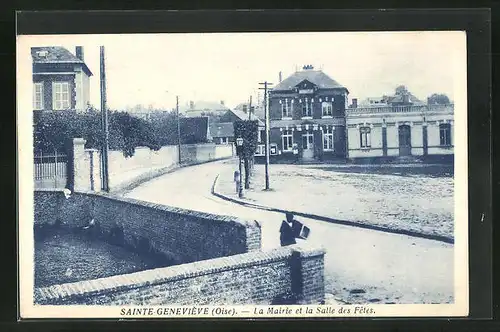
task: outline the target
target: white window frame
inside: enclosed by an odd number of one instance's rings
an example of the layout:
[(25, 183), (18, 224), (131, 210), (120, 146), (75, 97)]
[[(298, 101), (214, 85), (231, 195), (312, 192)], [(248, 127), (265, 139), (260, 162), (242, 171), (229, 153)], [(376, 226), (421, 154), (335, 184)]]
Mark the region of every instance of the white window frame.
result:
[[(444, 147), (448, 147), (452, 145), (452, 137), (451, 124), (449, 123), (443, 123), (439, 125), (440, 141), (440, 146)], [(445, 134), (444, 138), (444, 144), (442, 144), (443, 142), (441, 139), (442, 138), (441, 134), (443, 130), (445, 133), (448, 132), (449, 142), (447, 142), (446, 137), (447, 137)]]
[[(292, 152), (293, 146), (293, 131), (291, 130), (284, 130), (281, 132), (282, 150), (285, 152)], [(287, 146), (285, 143), (285, 141), (289, 143)]]
[[(312, 103), (310, 99), (306, 98), (304, 100), (304, 104), (302, 107), (302, 119), (312, 119)], [(305, 108), (305, 113), (304, 111)]]
[(323, 150), (326, 151), (333, 151), (334, 149), (334, 129), (331, 127), (327, 127), (323, 129)]
[[(65, 110), (71, 108), (71, 100), (70, 85), (68, 81), (58, 81), (53, 83), (53, 89), (52, 93), (53, 99), (52, 109), (57, 110)], [(67, 88), (65, 92), (65, 87)]]
[[(322, 107), (322, 117), (325, 118), (332, 118), (333, 116), (333, 103), (331, 102), (323, 101), (321, 105)], [(326, 113), (325, 111), (326, 109)]]
[[(44, 95), (43, 82), (35, 82), (33, 85), (33, 108), (36, 110), (43, 110), (44, 108)], [(37, 96), (41, 99), (37, 101)]]
[(255, 156), (265, 156), (265, 145), (263, 144), (259, 144), (256, 149)]
[(228, 143), (228, 137), (220, 137), (220, 144), (222, 144), (227, 145)]
[(371, 128), (367, 126), (364, 126), (359, 128), (360, 138), (360, 147), (363, 148), (367, 148), (365, 149), (371, 148)]
[[(301, 142), (303, 150), (308, 149), (310, 145), (313, 150), (314, 148), (314, 135), (312, 131), (311, 130), (307, 130), (302, 133), (302, 142)], [(306, 138), (307, 147), (304, 147), (304, 138)]]
[(282, 119), (290, 119), (292, 116), (292, 105), (293, 101), (292, 101), (287, 98), (281, 101), (281, 109)]

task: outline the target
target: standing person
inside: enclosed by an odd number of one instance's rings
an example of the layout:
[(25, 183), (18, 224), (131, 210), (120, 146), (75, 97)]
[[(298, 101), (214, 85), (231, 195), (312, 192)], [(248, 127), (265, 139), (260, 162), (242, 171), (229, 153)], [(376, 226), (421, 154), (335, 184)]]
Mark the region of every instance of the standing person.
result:
[(295, 235), (295, 233), (293, 229), (293, 214), (289, 213), (286, 213), (286, 220), (282, 221), (282, 223), (280, 229), (280, 240), (281, 246), (286, 246), (296, 244)]
[(239, 194), (240, 182), (240, 175), (238, 170), (237, 169), (234, 173), (234, 178), (236, 194)]

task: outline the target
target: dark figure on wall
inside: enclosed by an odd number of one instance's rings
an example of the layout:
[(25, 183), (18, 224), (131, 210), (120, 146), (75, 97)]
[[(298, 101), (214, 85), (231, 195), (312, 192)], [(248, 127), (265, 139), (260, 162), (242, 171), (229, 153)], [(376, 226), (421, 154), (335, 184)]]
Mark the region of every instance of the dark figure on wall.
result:
[(281, 246), (286, 246), (296, 244), (295, 236), (295, 232), (293, 228), (293, 214), (289, 213), (286, 213), (286, 220), (282, 221), (282, 223), (280, 229), (280, 238)]

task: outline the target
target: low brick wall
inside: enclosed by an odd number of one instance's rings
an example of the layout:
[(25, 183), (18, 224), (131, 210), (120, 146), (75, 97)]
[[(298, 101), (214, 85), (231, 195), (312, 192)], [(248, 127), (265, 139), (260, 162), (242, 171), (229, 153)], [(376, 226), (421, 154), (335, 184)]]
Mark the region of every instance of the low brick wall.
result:
[(34, 194), (35, 226), (60, 224), (69, 227), (83, 227), (93, 218), (96, 224), (94, 231), (110, 242), (131, 247), (141, 252), (159, 253), (165, 255), (176, 264), (185, 263), (244, 253), (261, 249), (261, 229), (257, 221), (248, 221), (233, 217), (216, 215), (160, 205), (136, 200), (99, 193), (74, 193), (68, 200), (60, 190), (36, 190)]
[(243, 254), (157, 269), (93, 280), (52, 286), (35, 290), (35, 304), (59, 305), (83, 304), (90, 305), (226, 305), (249, 304), (318, 304), (324, 301), (324, 251), (319, 249), (308, 249), (295, 245), (266, 252), (256, 251)]

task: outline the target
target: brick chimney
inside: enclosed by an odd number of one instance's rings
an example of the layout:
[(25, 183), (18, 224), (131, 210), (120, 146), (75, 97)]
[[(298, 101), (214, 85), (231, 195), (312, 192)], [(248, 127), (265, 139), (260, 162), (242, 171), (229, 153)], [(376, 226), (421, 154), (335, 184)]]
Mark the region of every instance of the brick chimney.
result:
[(279, 83), (283, 82), (282, 81), (282, 73), (280, 70), (279, 75)]
[(410, 104), (410, 98), (409, 94), (405, 94), (407, 93), (403, 94), (403, 103), (406, 104)]
[(357, 98), (353, 98), (352, 101), (352, 108), (357, 108), (357, 104), (358, 102)]
[(76, 45), (75, 50), (76, 58), (77, 56), (80, 60), (84, 61), (84, 54), (83, 47), (81, 46), (77, 46)]

